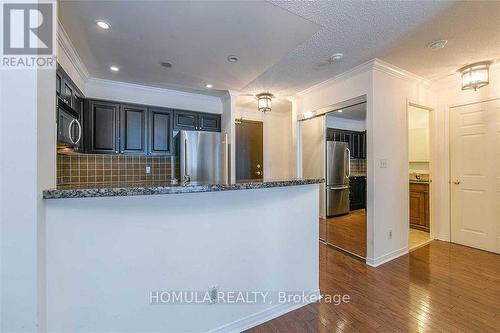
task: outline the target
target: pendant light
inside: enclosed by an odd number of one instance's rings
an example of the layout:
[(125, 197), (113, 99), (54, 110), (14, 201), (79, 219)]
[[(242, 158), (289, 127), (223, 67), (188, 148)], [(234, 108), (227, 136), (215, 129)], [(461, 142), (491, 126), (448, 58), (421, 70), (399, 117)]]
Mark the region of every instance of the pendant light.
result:
[(268, 93), (263, 93), (256, 95), (256, 96), (258, 100), (258, 110), (265, 113), (271, 111), (271, 100), (274, 96), (272, 94)]

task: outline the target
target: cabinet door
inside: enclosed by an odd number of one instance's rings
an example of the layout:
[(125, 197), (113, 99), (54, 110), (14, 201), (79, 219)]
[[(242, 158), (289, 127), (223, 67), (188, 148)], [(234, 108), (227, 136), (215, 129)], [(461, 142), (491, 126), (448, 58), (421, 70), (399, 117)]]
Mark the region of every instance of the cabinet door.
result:
[(60, 96), (61, 92), (62, 78), (60, 74), (58, 73), (56, 73), (56, 95), (59, 96)]
[(63, 83), (63, 101), (71, 107), (73, 107), (73, 88), (71, 84), (68, 81), (64, 80)]
[(198, 114), (194, 112), (184, 111), (176, 111), (178, 110), (174, 111), (174, 129), (179, 130), (197, 130), (198, 128)]
[(88, 153), (119, 153), (118, 135), (119, 104), (95, 101), (91, 101), (89, 104), (87, 127), (88, 133)]
[(151, 155), (168, 155), (172, 154), (173, 140), (172, 121), (173, 115), (173, 111), (169, 109), (164, 109), (150, 108), (148, 112), (148, 129), (149, 144), (148, 153)]
[(200, 114), (198, 115), (199, 121), (199, 129), (205, 131), (209, 131), (220, 132), (221, 130), (221, 116), (216, 114)]
[(147, 149), (146, 144), (147, 144), (146, 137), (146, 117), (147, 107), (137, 106), (121, 105), (120, 110), (120, 136), (119, 140), (120, 144), (120, 153), (133, 154), (146, 154)]
[(352, 134), (353, 138), (353, 142), (351, 154), (351, 157), (356, 159), (360, 158), (360, 134), (358, 133), (354, 133)]

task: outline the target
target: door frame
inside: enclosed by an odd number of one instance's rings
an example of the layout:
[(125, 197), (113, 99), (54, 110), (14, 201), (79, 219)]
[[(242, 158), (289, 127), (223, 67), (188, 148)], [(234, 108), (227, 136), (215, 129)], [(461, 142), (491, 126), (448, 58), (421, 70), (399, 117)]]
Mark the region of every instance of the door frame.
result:
[[(264, 172), (265, 161), (264, 144), (264, 121), (262, 120), (253, 120), (245, 119), (242, 117), (240, 118), (235, 118), (235, 133), (234, 131), (235, 139), (234, 145), (236, 149), (236, 140), (237, 136), (236, 133), (237, 129), (237, 125), (238, 125), (244, 122), (249, 123), (261, 124), (262, 126), (262, 172)], [(236, 159), (237, 161), (236, 156), (238, 152), (235, 149), (235, 154), (234, 159), (235, 167), (234, 171), (235, 175), (235, 180), (237, 180), (236, 176), (237, 174), (236, 165), (237, 167)], [(266, 175), (263, 175), (263, 180), (265, 176)]]
[(411, 251), (426, 245), (436, 238), (434, 223), (436, 214), (434, 201), (437, 197), (435, 191), (437, 190), (435, 186), (433, 186), (433, 176), (438, 173), (434, 171), (435, 165), (435, 150), (433, 145), (435, 138), (434, 128), (435, 124), (435, 109), (431, 107), (407, 99), (406, 116), (407, 140), (406, 144), (408, 164), (408, 176), (410, 171), (409, 160), (410, 160), (409, 151), (409, 114), (411, 107), (426, 110), (429, 112), (429, 186), (429, 241), (421, 244), (414, 248), (411, 248), (410, 243), (410, 230), (409, 219), (410, 209), (409, 204), (410, 200), (409, 181), (408, 184), (407, 198), (408, 208), (408, 214), (406, 222), (408, 226), (408, 250)]

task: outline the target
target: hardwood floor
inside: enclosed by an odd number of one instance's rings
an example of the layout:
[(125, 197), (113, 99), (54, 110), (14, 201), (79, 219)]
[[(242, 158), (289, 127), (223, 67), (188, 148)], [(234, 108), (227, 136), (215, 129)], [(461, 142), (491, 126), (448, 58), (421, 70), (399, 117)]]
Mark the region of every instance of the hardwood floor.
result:
[(322, 303), (310, 304), (252, 329), (247, 332), (414, 332), (418, 331), (441, 332), (500, 332), (500, 255), (440, 241), (433, 242), (406, 255), (376, 268), (371, 267), (342, 253), (324, 245), (320, 244), (320, 288), (322, 294), (347, 294), (351, 296), (351, 302), (337, 305)]
[(364, 208), (359, 210), (352, 211), (346, 215), (329, 218), (326, 219), (326, 226), (327, 242), (364, 258), (366, 257), (367, 240), (366, 229), (366, 212)]

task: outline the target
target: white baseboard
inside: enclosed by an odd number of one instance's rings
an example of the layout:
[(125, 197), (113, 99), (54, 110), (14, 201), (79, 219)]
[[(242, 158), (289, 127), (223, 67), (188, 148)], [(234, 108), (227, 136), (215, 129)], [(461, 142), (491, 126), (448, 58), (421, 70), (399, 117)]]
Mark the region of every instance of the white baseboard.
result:
[[(209, 333), (236, 332), (241, 332), (278, 317), (292, 311), (309, 304), (310, 303), (286, 303), (275, 305), (266, 309), (242, 318), (225, 325), (219, 327), (209, 331)], [(319, 289), (317, 290), (306, 294), (308, 298), (315, 299), (319, 299), (320, 291)]]
[(384, 255), (377, 258), (371, 258), (367, 257), (366, 260), (366, 264), (373, 267), (376, 267), (390, 261), (408, 253), (408, 247), (405, 247), (400, 249), (396, 250)]

